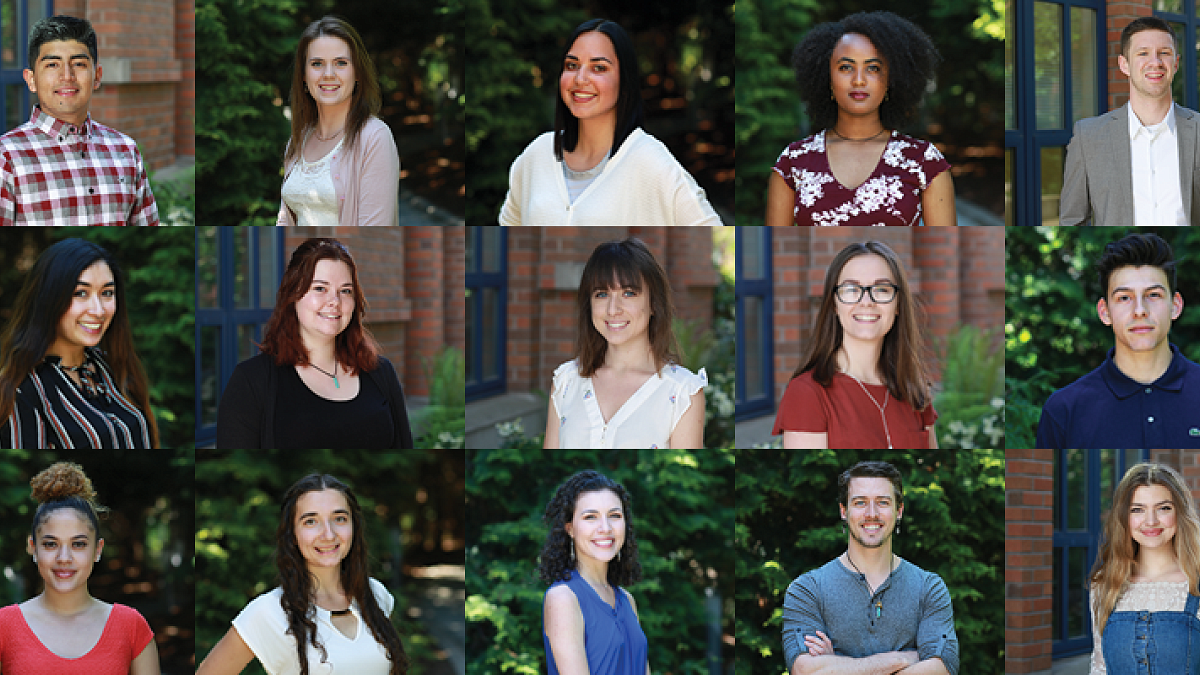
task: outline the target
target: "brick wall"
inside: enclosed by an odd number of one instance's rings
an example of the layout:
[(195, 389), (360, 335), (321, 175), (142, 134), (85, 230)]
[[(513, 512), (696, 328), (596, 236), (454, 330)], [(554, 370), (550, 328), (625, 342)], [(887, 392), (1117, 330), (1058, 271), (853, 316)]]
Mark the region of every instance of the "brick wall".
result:
[(1028, 673), (1049, 669), (1051, 665), (1052, 636), (1053, 564), (1053, 452), (1049, 450), (1007, 450), (1005, 485), (1005, 673)]
[[(896, 252), (908, 273), (910, 286), (923, 306), (926, 319), (923, 323), (932, 346), (965, 323), (993, 331), (996, 346), (1000, 349), (1004, 316), (1003, 292), (1004, 276), (1004, 228), (983, 227), (978, 228), (872, 228), (866, 234), (861, 228), (773, 228), (772, 233), (774, 348), (776, 400), (780, 398), (801, 358), (806, 340), (810, 338), (823, 295), (826, 270), (838, 252), (851, 243), (873, 239), (884, 242)], [(940, 378), (940, 367), (934, 362), (935, 381)]]
[(194, 156), (195, 83), (195, 24), (194, 3), (186, 0), (60, 0), (53, 5), (55, 13), (87, 18), (97, 32), (102, 87), (92, 96), (90, 111), (95, 120), (131, 136), (138, 142), (148, 168), (153, 171), (171, 165), (179, 156)]
[[(1106, 5), (1106, 26), (1107, 34), (1106, 47), (1107, 53), (1103, 55), (1106, 59), (1108, 74), (1108, 91), (1109, 111), (1125, 104), (1129, 97), (1129, 78), (1119, 70), (1117, 57), (1120, 53), (1120, 39), (1122, 30), (1135, 18), (1153, 15), (1153, 5), (1150, 0), (1116, 1), (1110, 0)], [(1181, 71), (1175, 77), (1182, 77)]]
[(407, 395), (426, 396), (429, 392), (426, 370), (443, 346), (465, 349), (465, 327), (462, 289), (466, 280), (463, 275), (464, 229), (447, 227), (365, 228), (348, 227), (342, 228), (317, 227), (313, 228), (289, 228), (285, 243), (285, 264), (295, 248), (309, 237), (334, 237), (347, 246), (355, 260), (367, 304), (366, 324), (381, 346), (383, 355), (394, 364)]
[(590, 227), (508, 228), (508, 332), (506, 350), (508, 390), (514, 392), (539, 390), (548, 391), (554, 368), (573, 357), (577, 317), (575, 296), (579, 274), (596, 244), (635, 235), (644, 241), (667, 272), (672, 286), (677, 317), (697, 322), (701, 330), (713, 327), (712, 299), (719, 277), (712, 265), (713, 237), (709, 228)]

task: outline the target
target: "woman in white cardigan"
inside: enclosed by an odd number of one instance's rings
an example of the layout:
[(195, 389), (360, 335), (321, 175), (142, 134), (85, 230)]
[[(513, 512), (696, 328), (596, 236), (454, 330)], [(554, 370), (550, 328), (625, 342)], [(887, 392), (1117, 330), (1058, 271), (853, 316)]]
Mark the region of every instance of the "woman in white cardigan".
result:
[(500, 215), (500, 224), (546, 226), (571, 225), (722, 225), (701, 188), (662, 143), (642, 130), (643, 114), (639, 72), (632, 40), (617, 23), (595, 18), (577, 26), (569, 41), (560, 76), (554, 131), (542, 134), (515, 160), (510, 171), (510, 188)]

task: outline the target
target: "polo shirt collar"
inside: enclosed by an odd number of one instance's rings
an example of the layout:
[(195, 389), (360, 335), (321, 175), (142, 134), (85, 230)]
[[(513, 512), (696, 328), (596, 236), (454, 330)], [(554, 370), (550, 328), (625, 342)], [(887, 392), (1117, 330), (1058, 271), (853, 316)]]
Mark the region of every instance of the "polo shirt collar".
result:
[(1175, 345), (1170, 344), (1172, 359), (1166, 371), (1154, 382), (1148, 385), (1137, 382), (1128, 377), (1116, 366), (1114, 358), (1115, 348), (1110, 348), (1105, 362), (1102, 367), (1101, 372), (1107, 386), (1118, 399), (1125, 399), (1143, 390), (1147, 387), (1152, 387), (1172, 392), (1178, 393), (1182, 388), (1187, 370), (1185, 360)]
[(31, 113), (30, 124), (52, 138), (63, 140), (71, 136), (91, 136), (92, 123), (89, 113), (82, 126), (66, 122), (46, 113), (38, 106), (34, 106)]

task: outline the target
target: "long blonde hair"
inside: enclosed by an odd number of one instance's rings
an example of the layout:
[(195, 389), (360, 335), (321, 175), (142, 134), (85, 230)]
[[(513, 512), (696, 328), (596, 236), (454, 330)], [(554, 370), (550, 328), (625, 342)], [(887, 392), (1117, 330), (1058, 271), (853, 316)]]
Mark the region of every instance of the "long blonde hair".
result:
[(1105, 519), (1101, 544), (1090, 578), (1093, 608), (1098, 632), (1102, 634), (1108, 619), (1126, 588), (1134, 566), (1140, 545), (1133, 540), (1129, 528), (1129, 513), (1132, 497), (1137, 488), (1152, 485), (1161, 485), (1170, 492), (1176, 509), (1176, 531), (1172, 544), (1180, 566), (1188, 579), (1190, 594), (1200, 595), (1200, 521), (1194, 500), (1181, 475), (1174, 469), (1166, 465), (1151, 463), (1140, 463), (1130, 468), (1120, 482), (1114, 494), (1112, 506)]

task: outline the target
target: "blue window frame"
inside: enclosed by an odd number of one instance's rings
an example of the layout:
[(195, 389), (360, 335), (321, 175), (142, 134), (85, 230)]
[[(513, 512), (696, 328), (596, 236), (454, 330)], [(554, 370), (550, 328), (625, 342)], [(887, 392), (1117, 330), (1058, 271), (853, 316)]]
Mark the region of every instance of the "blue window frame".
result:
[(736, 261), (735, 274), (737, 373), (735, 392), (735, 419), (740, 421), (768, 413), (774, 408), (772, 286), (771, 228), (767, 227), (738, 227), (735, 234)]
[(505, 369), (507, 285), (507, 230), (497, 226), (472, 226), (467, 229), (465, 278), (466, 352), (466, 379), (465, 394), (468, 401), (502, 393), (506, 390)]
[(3, 133), (13, 129), (28, 120), (35, 97), (29, 90), (23, 77), (23, 71), (27, 66), (28, 35), (30, 27), (38, 20), (52, 15), (52, 3), (48, 0), (0, 0), (0, 109), (3, 113)]
[(1107, 82), (1108, 71), (1105, 3), (1101, 0), (1008, 0), (1007, 11), (1005, 126), (1006, 225), (1057, 225), (1065, 155), (1075, 121), (1107, 112)]
[(1200, 20), (1200, 4), (1195, 0), (1158, 0), (1154, 3), (1155, 9), (1154, 16), (1169, 22), (1175, 31), (1177, 51), (1181, 56), (1179, 67), (1173, 82), (1173, 95), (1176, 103), (1195, 110), (1200, 99), (1200, 86), (1197, 72), (1200, 67), (1200, 55), (1194, 47), (1197, 43)]
[(273, 311), (276, 294), (284, 268), (284, 228), (264, 227), (227, 227), (201, 226), (195, 228), (196, 250), (195, 394), (196, 444), (200, 446), (211, 444), (216, 438), (217, 406), (226, 383), (238, 363), (255, 355), (265, 326)]
[(1053, 505), (1053, 600), (1052, 614), (1053, 658), (1090, 652), (1092, 648), (1092, 631), (1086, 581), (1096, 557), (1102, 528), (1101, 516), (1110, 508), (1113, 492), (1127, 469), (1136, 463), (1148, 460), (1148, 450), (1057, 450), (1055, 455)]

